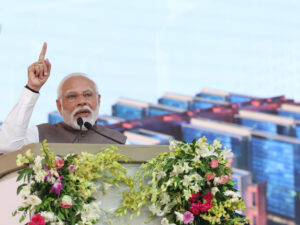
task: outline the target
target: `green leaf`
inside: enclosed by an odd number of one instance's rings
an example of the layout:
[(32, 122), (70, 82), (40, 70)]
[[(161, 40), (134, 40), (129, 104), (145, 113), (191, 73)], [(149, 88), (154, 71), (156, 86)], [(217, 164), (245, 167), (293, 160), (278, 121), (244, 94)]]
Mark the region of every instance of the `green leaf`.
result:
[(17, 182), (21, 180), (23, 178), (24, 174), (25, 173), (19, 172), (19, 176), (17, 178)]
[(15, 210), (12, 214), (12, 216), (16, 216), (16, 215), (18, 211), (19, 210)]
[(23, 220), (24, 222), (25, 216), (24, 215), (20, 218), (19, 223), (22, 223)]
[(27, 185), (28, 184), (23, 184), (19, 186), (18, 185), (17, 192), (17, 196), (23, 188), (23, 187)]

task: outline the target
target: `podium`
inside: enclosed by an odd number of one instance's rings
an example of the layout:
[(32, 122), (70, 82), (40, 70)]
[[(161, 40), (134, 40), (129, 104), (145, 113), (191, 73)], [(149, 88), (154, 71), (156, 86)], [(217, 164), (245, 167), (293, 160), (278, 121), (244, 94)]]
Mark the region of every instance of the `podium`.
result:
[[(42, 144), (36, 143), (25, 146), (19, 150), (5, 154), (0, 156), (0, 202), (1, 224), (10, 225), (18, 225), (19, 216), (12, 217), (12, 213), (21, 203), (21, 196), (16, 195), (18, 184), (16, 181), (18, 175), (17, 172), (23, 167), (17, 167), (16, 164), (17, 154), (24, 154), (30, 148), (34, 154), (37, 155), (41, 153), (40, 149)], [(138, 170), (141, 163), (153, 158), (160, 153), (168, 151), (170, 147), (159, 145), (154, 146), (122, 145), (113, 145), (119, 148), (119, 153), (128, 157), (132, 160), (132, 161), (122, 164), (129, 169), (128, 173), (133, 174)], [(64, 144), (48, 143), (49, 149), (57, 155), (65, 155), (69, 153), (79, 153), (83, 152), (96, 153), (104, 147), (110, 146), (106, 144)], [(100, 199), (101, 203), (100, 207), (106, 210), (119, 208), (123, 196), (121, 195), (122, 187), (118, 189), (114, 188), (110, 189), (107, 195), (105, 195)], [(150, 212), (146, 207), (138, 218), (136, 217), (132, 220), (129, 219), (130, 215), (125, 216), (113, 219), (114, 225), (122, 225), (126, 224), (135, 225), (143, 225), (149, 219), (148, 216)], [(161, 218), (156, 218), (147, 225), (155, 225), (160, 224)], [(108, 224), (107, 221), (101, 221), (96, 224), (101, 225)], [(22, 223), (28, 222), (30, 218), (28, 218)]]

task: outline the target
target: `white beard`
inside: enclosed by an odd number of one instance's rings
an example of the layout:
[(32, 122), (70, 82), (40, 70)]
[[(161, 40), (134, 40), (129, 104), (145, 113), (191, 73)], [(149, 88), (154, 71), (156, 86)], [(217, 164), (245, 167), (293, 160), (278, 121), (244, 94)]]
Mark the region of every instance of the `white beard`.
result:
[[(77, 108), (70, 114), (64, 111), (63, 107), (62, 110), (62, 115), (64, 123), (77, 130), (80, 130), (80, 126), (77, 123), (77, 119), (75, 119), (75, 114), (81, 110), (88, 110), (90, 113), (91, 114), (87, 117), (82, 117), (83, 121), (83, 123), (88, 122), (93, 125), (95, 124), (98, 117), (99, 110), (99, 106), (98, 104), (95, 110), (92, 110), (89, 106), (85, 105), (86, 106), (79, 107)], [(86, 130), (88, 129), (83, 126), (82, 125), (82, 130)]]

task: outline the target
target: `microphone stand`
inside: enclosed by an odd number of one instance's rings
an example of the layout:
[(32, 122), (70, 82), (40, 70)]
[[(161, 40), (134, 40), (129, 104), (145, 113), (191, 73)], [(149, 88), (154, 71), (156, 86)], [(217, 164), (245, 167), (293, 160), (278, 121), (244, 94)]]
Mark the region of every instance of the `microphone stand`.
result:
[(80, 131), (79, 132), (75, 137), (72, 142), (73, 143), (75, 143), (76, 139), (78, 144), (79, 142), (79, 136), (80, 136), (82, 132), (83, 120), (80, 116), (78, 119), (77, 117), (77, 123), (80, 127)]
[(88, 122), (85, 122), (84, 125), (88, 130), (92, 130), (93, 131), (99, 135), (111, 140), (119, 144), (125, 144), (117, 140), (103, 134), (102, 134), (93, 128), (92, 124)]

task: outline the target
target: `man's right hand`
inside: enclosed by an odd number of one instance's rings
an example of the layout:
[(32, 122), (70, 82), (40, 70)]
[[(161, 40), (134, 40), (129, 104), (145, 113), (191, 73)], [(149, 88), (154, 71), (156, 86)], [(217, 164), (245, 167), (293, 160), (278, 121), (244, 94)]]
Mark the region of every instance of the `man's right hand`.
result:
[(39, 91), (40, 89), (44, 84), (47, 80), (50, 74), (51, 69), (51, 65), (48, 59), (45, 60), (45, 56), (47, 48), (47, 43), (45, 42), (41, 51), (39, 58), (39, 60), (28, 67), (28, 81), (27, 85), (32, 89), (36, 91)]

